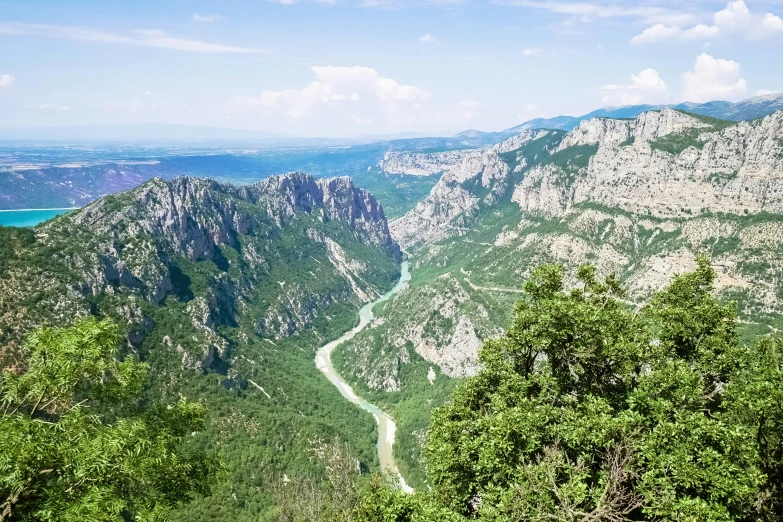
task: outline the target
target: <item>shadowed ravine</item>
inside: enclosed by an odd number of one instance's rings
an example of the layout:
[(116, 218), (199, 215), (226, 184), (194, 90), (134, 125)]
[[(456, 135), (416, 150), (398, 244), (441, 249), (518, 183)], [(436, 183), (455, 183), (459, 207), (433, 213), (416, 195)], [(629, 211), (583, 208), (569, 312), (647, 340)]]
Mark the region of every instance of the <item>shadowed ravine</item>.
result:
[(360, 309), (360, 321), (358, 325), (341, 337), (319, 348), (316, 355), (316, 365), (337, 388), (346, 399), (373, 414), (378, 424), (378, 453), (380, 464), (382, 469), (399, 477), (401, 487), (407, 492), (413, 492), (413, 489), (408, 486), (396, 467), (393, 455), (393, 448), (396, 426), (390, 416), (374, 405), (366, 401), (354, 393), (350, 385), (346, 383), (333, 366), (330, 357), (333, 350), (342, 343), (352, 338), (369, 324), (373, 318), (372, 310), (375, 305), (387, 300), (400, 291), (404, 283), (410, 280), (411, 276), (408, 267), (408, 261), (403, 261), (401, 265), (401, 278), (392, 290), (375, 301), (367, 304)]

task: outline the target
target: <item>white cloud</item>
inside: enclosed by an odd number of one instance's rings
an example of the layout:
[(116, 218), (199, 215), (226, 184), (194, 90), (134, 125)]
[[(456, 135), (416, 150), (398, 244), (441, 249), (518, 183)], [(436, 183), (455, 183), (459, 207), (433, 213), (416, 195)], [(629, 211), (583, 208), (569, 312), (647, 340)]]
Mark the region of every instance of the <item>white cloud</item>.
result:
[(541, 54), (541, 49), (537, 48), (525, 48), (523, 51), (523, 55), (526, 56), (535, 56)]
[(404, 5), (398, 0), (361, 0), (359, 4), (362, 7), (366, 7), (382, 9), (400, 9)]
[[(283, 5), (293, 5), (299, 2), (301, 0), (269, 0), (270, 2), (277, 3)], [(323, 5), (335, 5), (337, 2), (337, 0), (315, 0), (315, 3)]]
[(362, 7), (392, 10), (397, 10), (412, 7), (428, 7), (446, 9), (453, 9), (457, 6), (467, 3), (467, 0), (359, 0), (358, 5)]
[(655, 69), (649, 68), (642, 71), (637, 75), (631, 75), (631, 83), (627, 85), (622, 85), (612, 84), (606, 85), (600, 89), (602, 96), (602, 102), (607, 105), (634, 105), (646, 103), (659, 103), (665, 101), (669, 96), (669, 87), (660, 77), (659, 73)]
[(261, 54), (269, 52), (260, 49), (219, 44), (171, 36), (160, 30), (139, 29), (123, 33), (106, 31), (101, 29), (73, 26), (38, 25), (13, 23), (14, 24), (0, 24), (0, 34), (24, 36), (36, 36), (58, 38), (90, 43), (104, 43), (123, 44), (147, 47), (162, 48), (193, 52), (210, 53)]
[(191, 20), (202, 23), (212, 23), (222, 21), (226, 19), (220, 15), (201, 15), (197, 13), (192, 15)]
[(724, 9), (713, 14), (713, 25), (698, 24), (684, 30), (678, 25), (669, 26), (662, 24), (657, 24), (646, 29), (640, 34), (631, 39), (631, 44), (646, 44), (669, 40), (698, 41), (704, 41), (720, 37), (729, 37), (733, 36), (753, 40), (761, 39), (774, 36), (783, 36), (783, 19), (776, 15), (771, 13), (760, 15), (751, 12), (743, 0), (731, 0)]
[(457, 104), (458, 107), (462, 107), (472, 109), (476, 108), (482, 105), (484, 105), (483, 104), (471, 98), (466, 98), (468, 99), (463, 100), (458, 103)]
[(266, 90), (256, 97), (237, 97), (230, 101), (230, 105), (256, 107), (280, 112), (290, 119), (301, 119), (324, 107), (351, 104), (351, 113), (356, 116), (367, 118), (359, 113), (360, 108), (368, 112), (380, 110), (388, 116), (393, 117), (403, 111), (431, 98), (432, 94), (418, 87), (401, 84), (393, 79), (381, 76), (375, 69), (364, 67), (341, 67), (331, 66), (319, 67), (311, 67), (316, 79), (304, 88), (276, 91)]
[(783, 19), (779, 16), (768, 13), (764, 16), (761, 26), (763, 32), (772, 34), (776, 34), (783, 33)]
[(533, 8), (574, 17), (584, 22), (588, 23), (596, 19), (626, 18), (639, 19), (649, 23), (683, 24), (694, 21), (696, 16), (692, 13), (681, 9), (673, 9), (652, 5), (642, 5), (636, 2), (629, 1), (624, 4), (620, 2), (588, 1), (575, 2), (551, 0), (492, 0), (496, 4), (517, 6)]
[(680, 37), (685, 40), (710, 40), (720, 35), (720, 29), (715, 26), (708, 26), (703, 24), (699, 24), (691, 28), (680, 33)]
[(679, 27), (668, 27), (663, 24), (657, 24), (646, 29), (640, 34), (631, 39), (631, 43), (636, 45), (648, 43), (653, 43), (665, 40), (676, 38), (681, 35), (682, 31)]
[(687, 101), (698, 102), (704, 102), (714, 100), (729, 100), (741, 98), (747, 91), (747, 82), (740, 75), (740, 64), (734, 61), (722, 59), (717, 59), (706, 53), (702, 53), (697, 57), (693, 71), (685, 73), (682, 78), (683, 87), (682, 98)]
[(0, 88), (3, 88), (8, 87), (14, 82), (15, 78), (12, 76), (8, 74), (3, 74), (1, 75), (0, 76)]
[(437, 43), (438, 41), (436, 37), (429, 33), (427, 33), (420, 38), (419, 37), (419, 42), (426, 43)]

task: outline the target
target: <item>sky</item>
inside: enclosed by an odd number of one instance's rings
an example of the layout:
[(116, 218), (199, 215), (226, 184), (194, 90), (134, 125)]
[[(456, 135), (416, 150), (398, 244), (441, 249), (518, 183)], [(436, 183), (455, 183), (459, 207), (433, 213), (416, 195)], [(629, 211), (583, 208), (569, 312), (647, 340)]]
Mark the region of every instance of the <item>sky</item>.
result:
[(227, 127), (309, 137), (341, 137), (408, 132), (445, 135), (468, 129), (501, 130), (535, 117), (584, 114), (602, 106), (724, 99), (734, 101), (783, 89), (783, 2), (776, 0), (327, 0), (136, 0), (127, 3), (98, 0), (0, 0), (0, 127), (63, 126), (93, 124), (161, 123)]

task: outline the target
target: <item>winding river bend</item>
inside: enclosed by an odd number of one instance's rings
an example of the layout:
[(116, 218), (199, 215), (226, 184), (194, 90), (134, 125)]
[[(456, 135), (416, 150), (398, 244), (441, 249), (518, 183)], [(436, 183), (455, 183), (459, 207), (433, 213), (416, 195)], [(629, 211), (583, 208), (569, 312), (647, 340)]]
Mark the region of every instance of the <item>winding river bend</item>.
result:
[(350, 385), (346, 383), (333, 366), (330, 357), (333, 350), (342, 343), (352, 338), (367, 326), (374, 317), (372, 310), (376, 304), (386, 301), (401, 290), (403, 284), (411, 279), (408, 261), (403, 261), (401, 265), (401, 278), (392, 290), (375, 301), (363, 306), (360, 310), (360, 321), (358, 325), (341, 337), (321, 347), (317, 352), (315, 361), (317, 366), (336, 387), (346, 399), (372, 414), (378, 424), (378, 439), (377, 448), (381, 468), (398, 476), (402, 489), (410, 493), (414, 491), (406, 484), (395, 463), (393, 456), (393, 446), (395, 438), (396, 426), (390, 416), (374, 405), (366, 401), (354, 393)]

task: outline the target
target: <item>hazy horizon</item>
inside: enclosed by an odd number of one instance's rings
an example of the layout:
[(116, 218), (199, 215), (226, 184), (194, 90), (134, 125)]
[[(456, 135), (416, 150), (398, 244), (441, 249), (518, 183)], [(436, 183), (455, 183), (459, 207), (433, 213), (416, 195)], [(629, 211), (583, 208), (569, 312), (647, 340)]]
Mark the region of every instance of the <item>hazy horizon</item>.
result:
[(0, 106), (7, 127), (150, 123), (236, 128), (295, 136), (343, 137), (411, 132), (446, 135), (468, 129), (501, 130), (536, 117), (583, 114), (599, 107), (645, 103), (702, 102), (719, 98), (733, 101), (783, 89), (783, 71), (768, 65), (783, 60), (783, 12), (777, 3), (766, 0), (701, 1), (688, 3), (670, 1), (440, 0), (271, 0), (247, 5), (239, 1), (153, 2), (147, 0), (125, 5), (79, 0), (66, 3), (28, 3), (6, 6), (0, 20)]

